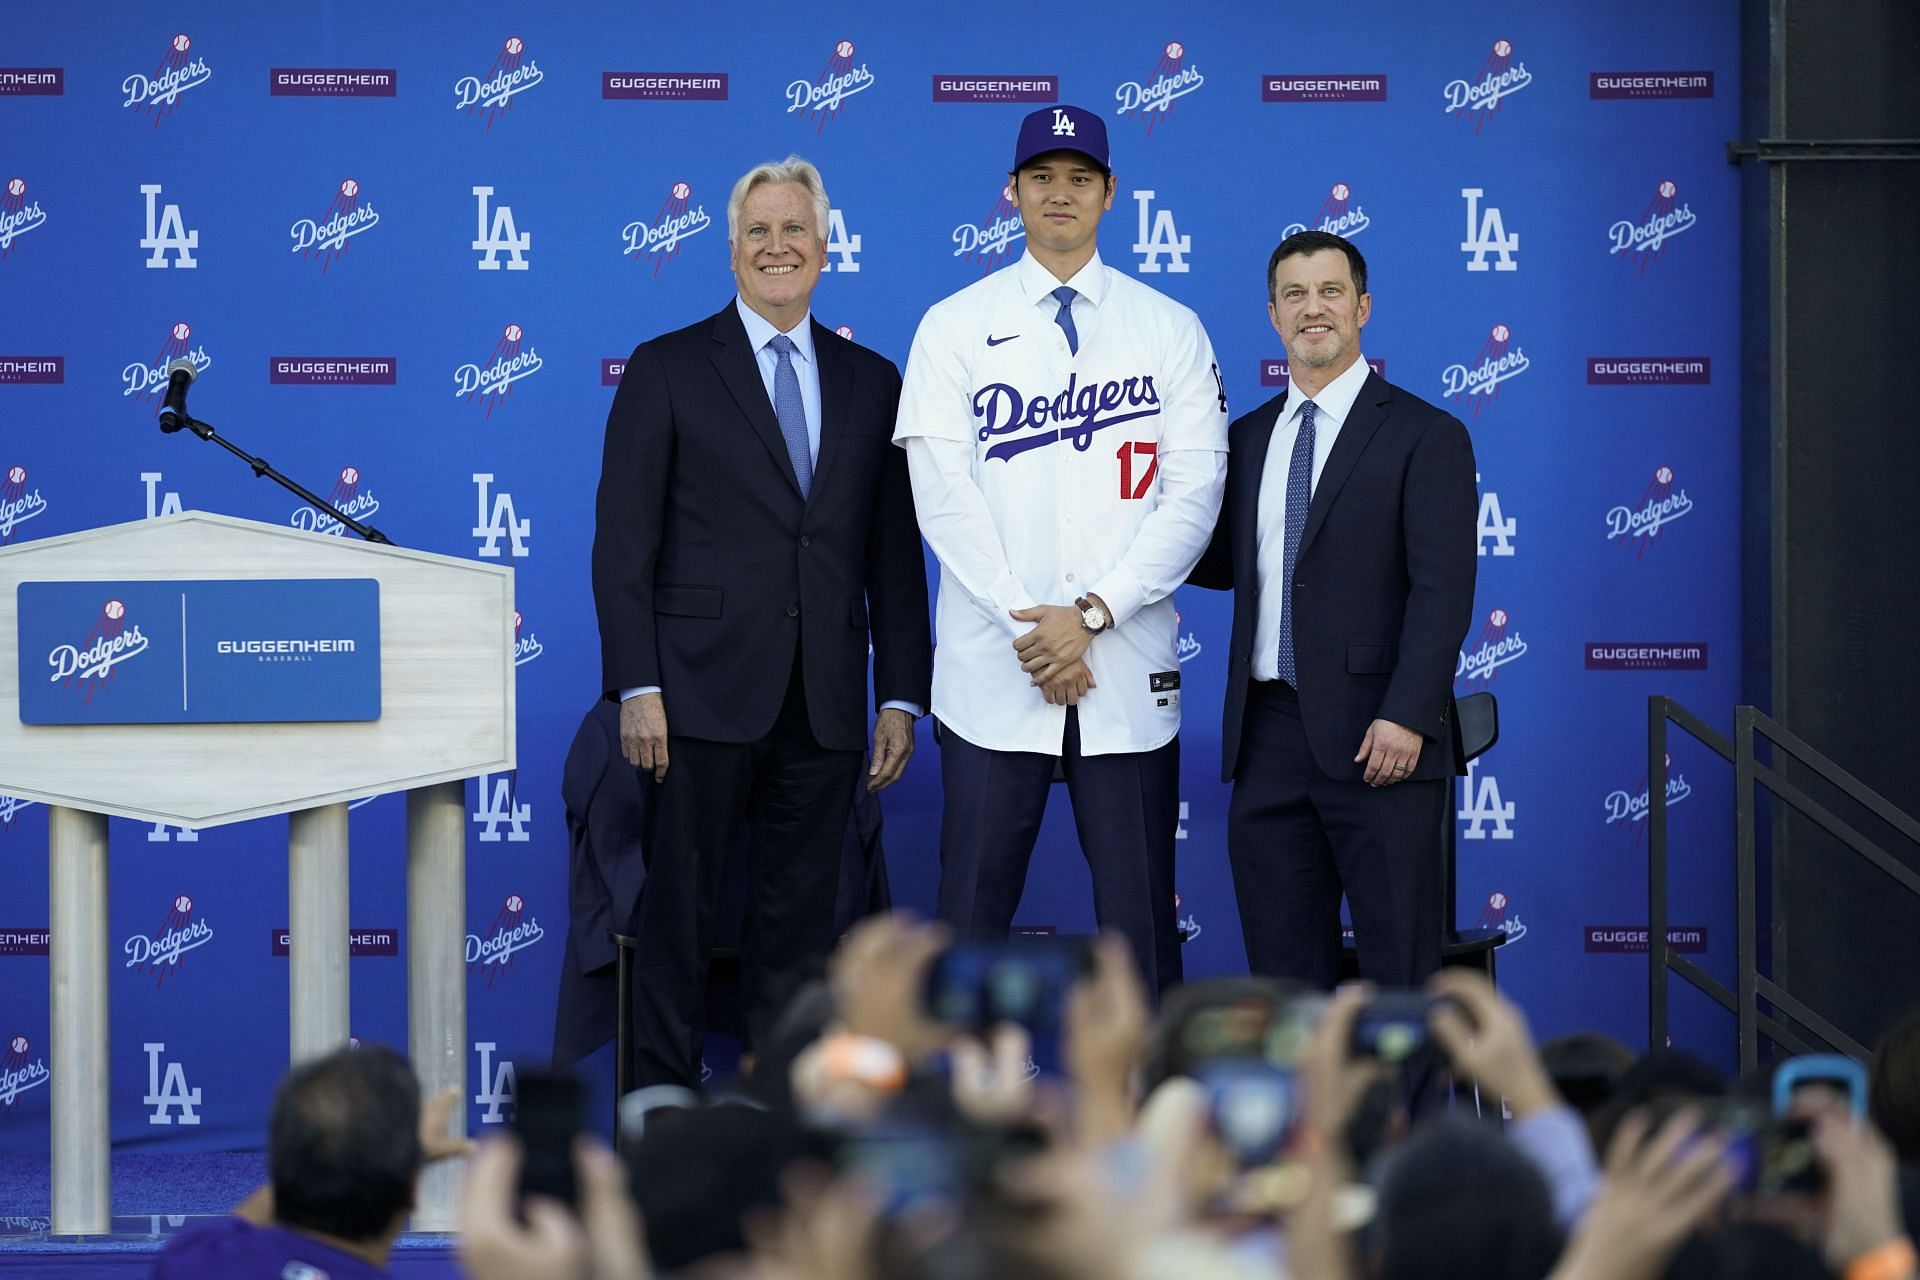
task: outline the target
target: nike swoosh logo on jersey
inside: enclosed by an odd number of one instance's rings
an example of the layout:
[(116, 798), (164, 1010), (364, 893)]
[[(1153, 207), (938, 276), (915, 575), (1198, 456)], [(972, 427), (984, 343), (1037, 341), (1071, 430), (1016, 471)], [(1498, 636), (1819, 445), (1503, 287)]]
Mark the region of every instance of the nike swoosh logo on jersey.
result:
[(989, 335), (986, 340), (988, 346), (991, 347), (1013, 340), (1021, 335), (1016, 334), (997, 338)]

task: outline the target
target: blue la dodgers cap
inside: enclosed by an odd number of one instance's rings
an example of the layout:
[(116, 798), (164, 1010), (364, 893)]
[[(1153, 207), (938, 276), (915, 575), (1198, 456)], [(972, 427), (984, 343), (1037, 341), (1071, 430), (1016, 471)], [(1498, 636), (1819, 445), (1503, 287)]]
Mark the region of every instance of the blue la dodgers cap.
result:
[(1107, 125), (1099, 115), (1076, 106), (1063, 104), (1041, 108), (1023, 118), (1017, 141), (1012, 168), (1016, 171), (1036, 156), (1057, 150), (1072, 150), (1088, 156), (1102, 168), (1110, 170)]

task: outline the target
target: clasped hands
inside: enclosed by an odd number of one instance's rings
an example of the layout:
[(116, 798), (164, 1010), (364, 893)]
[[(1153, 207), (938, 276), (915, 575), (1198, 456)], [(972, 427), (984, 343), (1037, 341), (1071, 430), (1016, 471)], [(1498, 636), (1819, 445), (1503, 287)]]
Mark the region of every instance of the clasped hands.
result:
[(1069, 605), (1041, 605), (1009, 612), (1013, 619), (1037, 624), (1011, 642), (1018, 662), (1049, 704), (1073, 706), (1098, 684), (1084, 657), (1095, 636), (1086, 629), (1078, 609)]

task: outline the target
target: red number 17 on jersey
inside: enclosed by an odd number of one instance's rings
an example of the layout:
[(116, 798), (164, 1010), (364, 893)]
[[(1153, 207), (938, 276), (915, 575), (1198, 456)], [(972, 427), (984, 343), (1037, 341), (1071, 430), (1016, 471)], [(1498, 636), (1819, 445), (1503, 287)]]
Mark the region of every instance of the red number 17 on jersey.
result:
[[(1155, 477), (1157, 466), (1157, 442), (1129, 442), (1121, 445), (1115, 454), (1119, 463), (1120, 497), (1124, 500), (1137, 500), (1145, 497)], [(1134, 475), (1136, 457), (1145, 457), (1145, 466), (1136, 483)]]

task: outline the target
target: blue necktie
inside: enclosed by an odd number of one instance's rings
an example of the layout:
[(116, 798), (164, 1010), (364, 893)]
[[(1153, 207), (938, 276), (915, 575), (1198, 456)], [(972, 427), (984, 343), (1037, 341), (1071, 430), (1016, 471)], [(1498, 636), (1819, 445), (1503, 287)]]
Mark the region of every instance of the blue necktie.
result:
[(791, 358), (796, 349), (792, 340), (784, 334), (778, 334), (767, 343), (778, 354), (774, 382), (774, 406), (782, 435), (803, 497), (809, 495), (813, 469), (808, 429), (799, 381)]
[(1066, 336), (1072, 354), (1077, 355), (1078, 343), (1077, 331), (1071, 313), (1071, 305), (1078, 292), (1072, 288), (1064, 285), (1052, 291), (1052, 296), (1057, 299), (1060, 305), (1055, 320)]
[(1315, 417), (1318, 407), (1308, 399), (1301, 405), (1299, 429), (1290, 459), (1286, 491), (1281, 582), (1282, 602), (1279, 636), (1277, 670), (1280, 679), (1297, 687), (1292, 607), (1294, 573), (1311, 498), (1313, 457), (1316, 437)]

